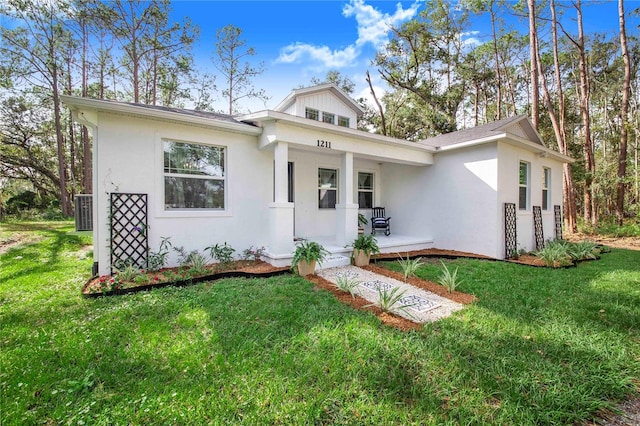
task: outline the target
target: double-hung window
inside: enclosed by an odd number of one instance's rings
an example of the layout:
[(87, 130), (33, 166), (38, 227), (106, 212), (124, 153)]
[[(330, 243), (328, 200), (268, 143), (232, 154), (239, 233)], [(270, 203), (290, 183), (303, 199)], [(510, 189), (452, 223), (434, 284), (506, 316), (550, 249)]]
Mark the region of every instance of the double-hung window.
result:
[(519, 210), (527, 210), (528, 206), (529, 194), (529, 163), (521, 161), (519, 164)]
[(542, 183), (542, 210), (549, 210), (550, 202), (550, 187), (551, 173), (551, 169), (545, 167), (543, 168)]
[(163, 142), (164, 176), (164, 200), (165, 210), (193, 210), (197, 209), (220, 210), (225, 209), (225, 147), (213, 146), (165, 140)]
[(338, 116), (338, 126), (345, 127), (349, 127), (349, 119), (348, 117)]
[(338, 171), (334, 169), (318, 168), (318, 205), (320, 209), (335, 208), (337, 201), (337, 181)]
[(374, 174), (369, 172), (358, 172), (358, 203), (360, 209), (369, 209), (373, 207), (374, 189)]

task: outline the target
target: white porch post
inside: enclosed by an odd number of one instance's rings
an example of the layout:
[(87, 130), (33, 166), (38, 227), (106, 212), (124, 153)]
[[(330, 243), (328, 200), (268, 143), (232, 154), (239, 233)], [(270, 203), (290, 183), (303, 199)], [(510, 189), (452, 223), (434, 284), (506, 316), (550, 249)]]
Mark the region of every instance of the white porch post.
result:
[(354, 197), (354, 184), (353, 177), (354, 173), (353, 164), (353, 152), (345, 152), (342, 157), (341, 169), (339, 180), (339, 185), (340, 203), (336, 205), (336, 243), (340, 246), (344, 246), (351, 243), (357, 236), (357, 226), (358, 204), (353, 203)]
[(274, 200), (269, 206), (269, 222), (270, 228), (269, 253), (276, 255), (289, 254), (293, 252), (293, 237), (294, 204), (288, 202), (288, 144), (284, 142), (275, 143), (273, 154), (274, 158)]

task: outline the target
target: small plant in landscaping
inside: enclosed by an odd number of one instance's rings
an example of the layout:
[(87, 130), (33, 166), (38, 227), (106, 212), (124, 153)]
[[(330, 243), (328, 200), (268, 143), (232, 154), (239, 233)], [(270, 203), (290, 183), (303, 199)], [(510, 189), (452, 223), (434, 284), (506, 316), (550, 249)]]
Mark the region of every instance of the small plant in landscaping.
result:
[(411, 277), (415, 276), (415, 273), (418, 268), (423, 265), (421, 258), (411, 259), (410, 260), (408, 256), (407, 259), (399, 258), (398, 262), (402, 270), (405, 282)]
[(566, 266), (571, 264), (571, 257), (568, 244), (561, 241), (555, 241), (548, 241), (544, 248), (535, 252), (534, 255), (544, 261), (545, 265), (553, 267), (558, 266)]
[[(403, 290), (399, 287), (395, 287), (391, 289), (385, 289), (378, 287), (378, 304), (370, 304), (365, 306), (377, 306), (384, 312), (391, 313), (393, 308), (405, 294), (407, 290)], [(395, 308), (402, 311), (409, 316), (414, 317), (406, 309), (413, 305), (402, 305)]]
[(116, 267), (117, 275), (121, 281), (133, 281), (137, 277), (143, 274), (143, 270), (140, 269), (132, 263), (129, 263), (121, 269), (117, 268)]
[(342, 275), (336, 278), (335, 286), (342, 291), (347, 292), (353, 297), (355, 297), (355, 289), (360, 283), (360, 282), (351, 277), (346, 276)]
[(150, 278), (146, 274), (142, 274), (137, 276), (132, 280), (137, 284), (147, 284), (150, 282)]
[(461, 282), (457, 278), (458, 267), (451, 273), (445, 264), (441, 260), (442, 268), (443, 266), (442, 275), (438, 278), (438, 282), (442, 285), (447, 289), (449, 293), (453, 292)]
[(169, 253), (169, 250), (172, 246), (170, 242), (170, 237), (162, 237), (158, 252), (149, 252), (147, 259), (147, 270), (153, 272), (157, 272), (165, 266), (167, 257)]
[(242, 255), (242, 259), (245, 260), (251, 260), (256, 261), (261, 259), (265, 252), (265, 247), (263, 246), (259, 248), (257, 247), (251, 246), (247, 249), (243, 250)]
[(105, 276), (101, 276), (99, 279), (99, 288), (102, 293), (107, 293), (121, 288), (121, 284), (120, 277), (116, 275), (111, 277)]
[(225, 266), (233, 262), (233, 255), (236, 251), (232, 247), (225, 242), (223, 245), (217, 244), (205, 248), (205, 251), (209, 251), (212, 258), (220, 263)]
[(207, 267), (207, 258), (202, 254), (198, 252), (190, 254), (188, 266), (188, 270), (193, 276), (203, 275), (209, 272), (209, 270)]
[(596, 243), (589, 241), (581, 241), (583, 242), (571, 243), (569, 246), (569, 253), (572, 259), (576, 260), (597, 259), (597, 257), (600, 252), (598, 245)]

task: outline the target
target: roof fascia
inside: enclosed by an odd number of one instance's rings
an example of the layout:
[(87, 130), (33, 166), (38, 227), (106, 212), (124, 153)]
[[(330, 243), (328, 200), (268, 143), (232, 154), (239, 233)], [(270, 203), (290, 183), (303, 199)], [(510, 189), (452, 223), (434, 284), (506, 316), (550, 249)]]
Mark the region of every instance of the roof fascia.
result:
[(266, 110), (237, 117), (235, 118), (245, 121), (253, 121), (262, 123), (266, 123), (271, 121), (282, 122), (299, 127), (320, 130), (336, 134), (345, 135), (360, 139), (389, 145), (400, 146), (407, 148), (433, 153), (437, 152), (435, 148), (414, 142), (409, 142), (405, 140), (397, 139), (360, 130), (337, 126), (332, 124), (325, 123), (272, 110)]
[[(100, 111), (118, 113), (128, 115), (132, 115), (145, 118), (153, 118), (222, 129), (234, 132), (252, 135), (258, 135), (262, 133), (262, 129), (253, 127), (246, 124), (229, 122), (212, 118), (202, 117), (170, 111), (157, 110), (128, 104), (116, 103), (107, 101), (64, 95), (60, 95), (62, 101), (71, 109), (75, 116), (80, 117), (86, 117), (91, 111), (95, 112)], [(97, 124), (97, 116), (96, 119), (94, 125)]]
[(536, 152), (539, 156), (552, 158), (558, 161), (569, 163), (575, 162), (575, 159), (557, 152), (544, 146), (528, 140), (503, 132), (488, 137), (477, 139), (462, 143), (442, 147), (437, 150), (439, 152), (451, 151), (492, 142), (504, 142), (517, 147), (523, 148), (532, 152)]

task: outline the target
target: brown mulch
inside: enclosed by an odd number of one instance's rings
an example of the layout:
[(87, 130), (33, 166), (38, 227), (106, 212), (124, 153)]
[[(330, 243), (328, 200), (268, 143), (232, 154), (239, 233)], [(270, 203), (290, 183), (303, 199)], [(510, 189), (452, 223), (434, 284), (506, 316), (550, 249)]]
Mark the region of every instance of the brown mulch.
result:
[[(408, 285), (409, 284), (461, 304), (469, 304), (477, 300), (477, 297), (473, 295), (456, 291), (449, 293), (448, 290), (441, 285), (415, 277), (412, 277), (407, 280)], [(370, 264), (370, 265), (362, 267), (362, 268), (371, 272), (389, 277), (400, 281), (404, 281), (404, 277), (401, 273)]]
[(371, 312), (377, 316), (384, 324), (398, 329), (404, 331), (418, 330), (422, 328), (422, 324), (420, 324), (396, 315), (382, 311), (379, 307), (370, 305), (372, 303), (361, 297), (356, 295), (352, 297), (349, 293), (339, 290), (334, 284), (323, 278), (315, 274), (305, 276), (306, 279), (314, 284), (319, 288), (331, 292), (339, 301), (356, 309)]
[(397, 260), (400, 258), (412, 257), (411, 258), (420, 256), (425, 257), (440, 257), (453, 258), (462, 257), (480, 259), (496, 260), (491, 257), (473, 253), (452, 250), (448, 250), (433, 248), (418, 250), (408, 252), (382, 253), (372, 256), (372, 259), (379, 260)]

